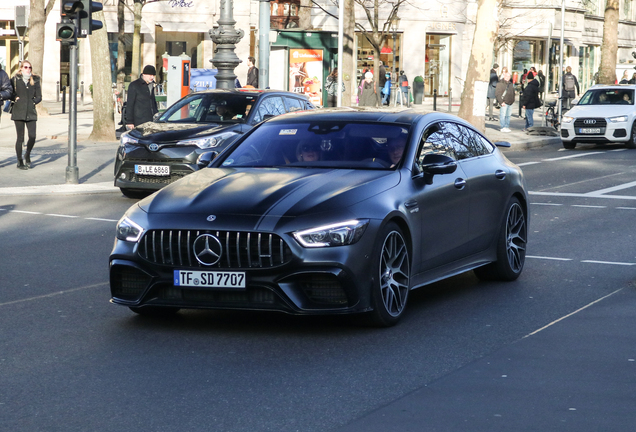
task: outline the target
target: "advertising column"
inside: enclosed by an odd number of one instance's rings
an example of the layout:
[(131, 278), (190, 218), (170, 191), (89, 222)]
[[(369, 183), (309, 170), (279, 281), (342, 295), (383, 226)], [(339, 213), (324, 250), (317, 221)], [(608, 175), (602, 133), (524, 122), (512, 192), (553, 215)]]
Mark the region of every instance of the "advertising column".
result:
[(290, 51), (290, 69), (289, 82), (290, 90), (297, 93), (305, 94), (314, 105), (318, 106), (322, 106), (322, 88), (323, 66), (323, 50), (317, 49), (298, 49), (292, 48)]

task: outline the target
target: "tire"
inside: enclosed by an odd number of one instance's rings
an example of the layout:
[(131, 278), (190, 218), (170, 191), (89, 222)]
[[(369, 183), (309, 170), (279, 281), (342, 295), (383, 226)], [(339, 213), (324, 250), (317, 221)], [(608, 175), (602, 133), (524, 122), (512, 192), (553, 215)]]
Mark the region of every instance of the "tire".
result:
[(404, 312), (408, 298), (410, 286), (410, 259), (408, 246), (399, 227), (394, 223), (389, 223), (380, 233), (378, 237), (379, 240), (374, 250), (374, 267), (373, 274), (375, 275), (371, 289), (371, 299), (373, 310), (369, 316), (372, 325), (383, 327), (389, 327), (397, 324)]
[(137, 314), (144, 316), (153, 317), (167, 317), (174, 316), (181, 308), (173, 307), (147, 306), (143, 307), (129, 307), (129, 309)]
[(576, 145), (576, 143), (574, 142), (568, 142), (562, 141), (563, 147), (566, 149), (570, 150), (575, 149)]
[(147, 196), (151, 193), (146, 191), (133, 189), (124, 188), (120, 188), (121, 191), (124, 196), (128, 198), (137, 199), (145, 198)]
[(632, 129), (630, 139), (626, 144), (627, 149), (636, 149), (636, 121), (632, 124)]
[(504, 220), (504, 224), (501, 228), (497, 241), (497, 260), (494, 262), (476, 269), (474, 271), (478, 278), (485, 280), (491, 280), (512, 281), (517, 279), (520, 275), (523, 269), (525, 261), (527, 237), (527, 229), (526, 214), (518, 199), (513, 197), (509, 202)]

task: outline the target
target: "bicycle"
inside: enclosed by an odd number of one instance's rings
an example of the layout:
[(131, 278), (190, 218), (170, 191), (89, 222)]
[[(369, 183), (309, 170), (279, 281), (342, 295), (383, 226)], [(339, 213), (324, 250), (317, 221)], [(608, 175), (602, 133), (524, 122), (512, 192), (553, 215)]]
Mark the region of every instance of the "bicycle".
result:
[(557, 132), (560, 128), (560, 125), (558, 113), (556, 111), (556, 107), (557, 101), (553, 101), (551, 102), (546, 102), (545, 120), (548, 126), (552, 126)]

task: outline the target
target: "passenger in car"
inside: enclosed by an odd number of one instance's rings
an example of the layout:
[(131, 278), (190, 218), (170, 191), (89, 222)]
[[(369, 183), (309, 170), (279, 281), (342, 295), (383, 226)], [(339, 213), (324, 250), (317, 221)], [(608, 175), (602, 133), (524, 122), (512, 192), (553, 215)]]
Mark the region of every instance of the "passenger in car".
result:
[(319, 161), (320, 159), (320, 145), (313, 143), (306, 143), (300, 142), (297, 148), (297, 157), (298, 161), (310, 162)]
[(630, 98), (628, 93), (625, 93), (623, 96), (623, 104), (627, 104), (631, 105), (632, 103), (631, 99)]
[(391, 163), (391, 168), (395, 167), (402, 157), (405, 148), (406, 142), (406, 134), (390, 141), (388, 149), (389, 158)]

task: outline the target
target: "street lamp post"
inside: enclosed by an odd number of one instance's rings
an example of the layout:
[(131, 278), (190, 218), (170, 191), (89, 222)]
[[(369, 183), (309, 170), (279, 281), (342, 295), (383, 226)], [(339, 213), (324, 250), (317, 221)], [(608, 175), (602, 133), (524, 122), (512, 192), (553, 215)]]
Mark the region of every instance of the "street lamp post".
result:
[(237, 56), (235, 52), (236, 44), (241, 40), (244, 35), (244, 31), (233, 26), (237, 23), (233, 18), (233, 0), (221, 0), (220, 7), (220, 17), (215, 27), (209, 31), (211, 40), (217, 44), (217, 50), (213, 59), (210, 60), (218, 70), (216, 77), (216, 87), (222, 89), (230, 89), (235, 88), (236, 75), (234, 74), (234, 70), (241, 61)]
[(398, 87), (397, 84), (396, 57), (397, 59), (396, 48), (396, 38), (397, 30), (399, 27), (400, 19), (396, 12), (391, 20), (391, 24), (390, 24), (393, 35), (393, 53), (392, 76), (392, 83), (390, 97), (390, 101), (389, 105), (395, 105)]

